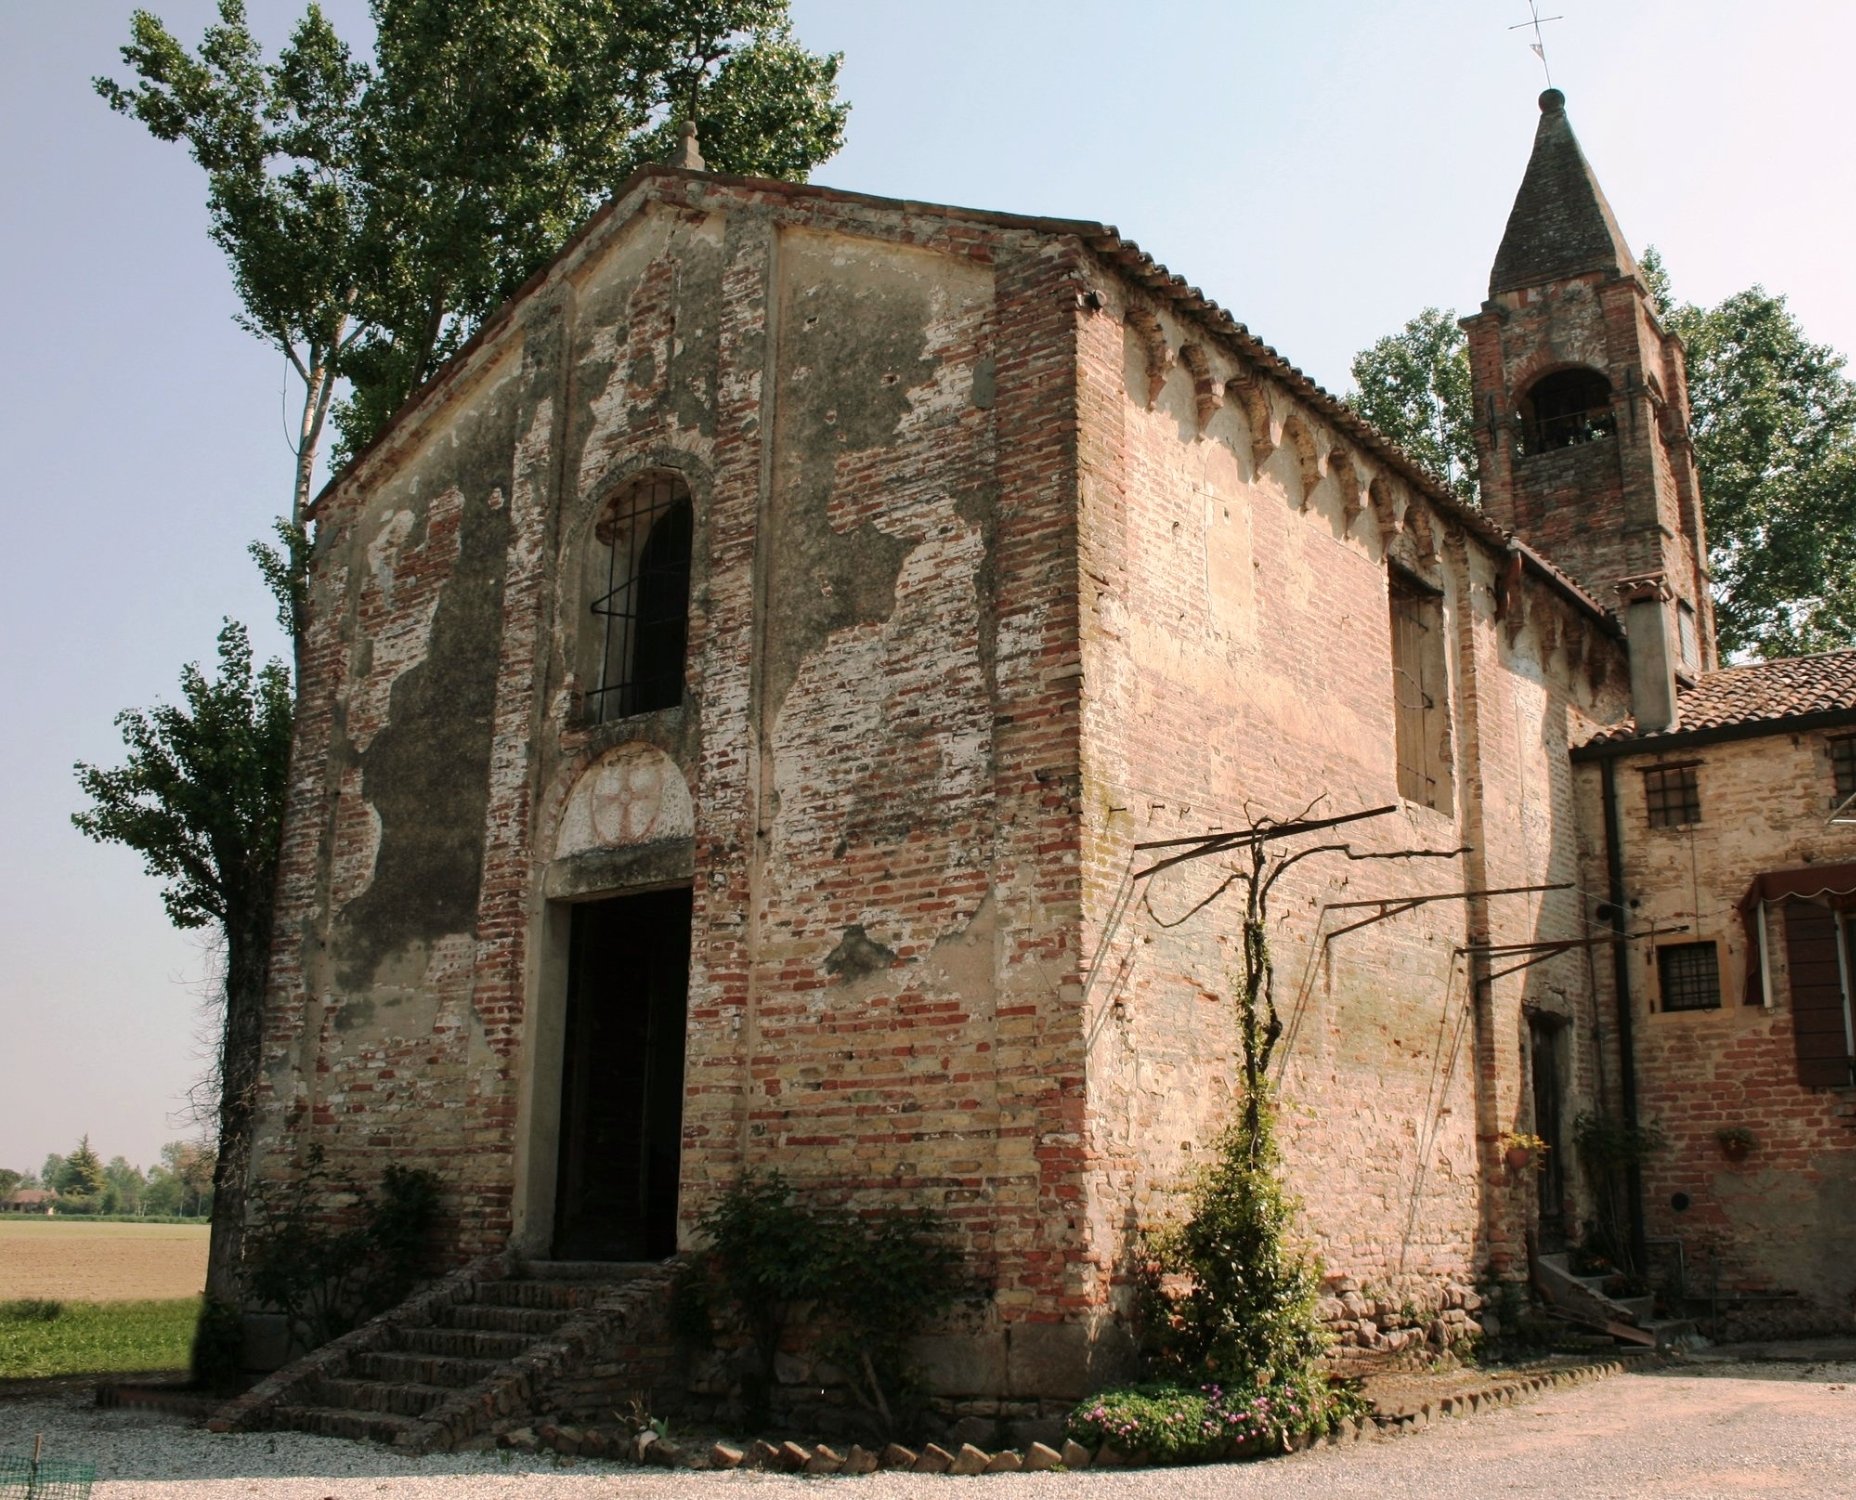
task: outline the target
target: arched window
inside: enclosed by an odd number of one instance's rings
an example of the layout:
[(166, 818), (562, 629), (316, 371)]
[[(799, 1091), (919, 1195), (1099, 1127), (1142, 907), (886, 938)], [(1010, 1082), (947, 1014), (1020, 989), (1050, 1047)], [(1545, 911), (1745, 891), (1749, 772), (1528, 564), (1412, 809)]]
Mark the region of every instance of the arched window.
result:
[(680, 705), (683, 697), (693, 520), (691, 500), (686, 486), (675, 475), (645, 475), (612, 500), (594, 533), (607, 550), (604, 585), (590, 606), (599, 629), (598, 685), (588, 696), (592, 719), (601, 722)]
[(1602, 374), (1589, 368), (1577, 367), (1557, 371), (1538, 380), (1521, 401), (1523, 452), (1532, 454), (1594, 441), (1615, 434), (1616, 420), (1611, 404), (1611, 385)]

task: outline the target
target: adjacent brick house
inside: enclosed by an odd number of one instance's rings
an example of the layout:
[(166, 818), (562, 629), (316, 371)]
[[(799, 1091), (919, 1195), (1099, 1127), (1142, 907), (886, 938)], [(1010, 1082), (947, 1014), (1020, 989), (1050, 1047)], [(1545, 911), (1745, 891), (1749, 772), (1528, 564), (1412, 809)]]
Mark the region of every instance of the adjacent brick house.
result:
[(1552, 93), (1485, 309), (1472, 321), (1486, 506), (1469, 509), (1240, 325), (1109, 227), (924, 205), (663, 166), (641, 172), (316, 501), (312, 593), (266, 1028), (257, 1182), (289, 1176), (310, 1144), (358, 1179), (396, 1160), (440, 1173), (454, 1252), (633, 1260), (675, 1250), (720, 1184), (755, 1166), (854, 1203), (931, 1201), (954, 1220), (989, 1299), (924, 1350), (942, 1390), (1062, 1399), (1124, 1368), (1132, 1250), (1227, 1112), (1233, 1077), (1233, 920), (1216, 858), (1145, 876), (1148, 845), (1319, 811), (1393, 810), (1355, 825), (1353, 853), (1303, 861), (1279, 889), (1273, 941), (1287, 1028), (1280, 1067), (1287, 1151), (1349, 1344), (1382, 1349), (1462, 1331), (1472, 1281), (1524, 1275), (1529, 1225), (1573, 1229), (1581, 1186), (1562, 1169), (1543, 1194), (1502, 1167), (1501, 1133), (1614, 1102), (1629, 1060), (1595, 953), (1609, 954), (1580, 746), (1673, 690), (1677, 646), (1705, 688), (1715, 658), (1681, 367)]
[(1574, 752), (1581, 779), (1589, 882), (1615, 877), (1633, 928), (1651, 933), (1598, 975), (1608, 1008), (1622, 1004), (1635, 1014), (1640, 1112), (1669, 1137), (1644, 1170), (1644, 1216), (1651, 1241), (1680, 1247), (1685, 1283), (1736, 1331), (1777, 1332), (1850, 1326), (1856, 1222), (1856, 1049), (1852, 1039), (1851, 995), (1856, 994), (1856, 650), (1705, 672), (1677, 689), (1675, 721), (1657, 731), (1627, 721)]

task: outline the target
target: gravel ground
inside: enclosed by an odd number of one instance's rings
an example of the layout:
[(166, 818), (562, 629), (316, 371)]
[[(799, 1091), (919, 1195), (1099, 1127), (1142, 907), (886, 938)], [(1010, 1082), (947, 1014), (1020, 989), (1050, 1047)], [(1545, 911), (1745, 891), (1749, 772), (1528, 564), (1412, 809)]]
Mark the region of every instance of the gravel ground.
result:
[(860, 1479), (805, 1479), (774, 1475), (669, 1473), (493, 1453), (403, 1460), (370, 1445), (288, 1434), (214, 1436), (170, 1416), (94, 1409), (80, 1393), (0, 1400), (0, 1452), (29, 1451), (34, 1432), (44, 1432), (47, 1456), (93, 1461), (99, 1472), (93, 1500), (222, 1500), (255, 1495), (293, 1500), (453, 1500), (702, 1497), (793, 1497), (822, 1485), (853, 1486), (864, 1500), (972, 1494), (988, 1500), (1154, 1500), (1174, 1496), (1371, 1497), (1376, 1500), (1477, 1500), (1491, 1496), (1670, 1497), (1856, 1497), (1856, 1362), (1750, 1363), (1716, 1360), (1621, 1376), (1539, 1396), (1527, 1404), (1436, 1424), (1409, 1437), (1319, 1450), (1263, 1463), (1183, 1469), (985, 1477), (971, 1480), (883, 1474)]

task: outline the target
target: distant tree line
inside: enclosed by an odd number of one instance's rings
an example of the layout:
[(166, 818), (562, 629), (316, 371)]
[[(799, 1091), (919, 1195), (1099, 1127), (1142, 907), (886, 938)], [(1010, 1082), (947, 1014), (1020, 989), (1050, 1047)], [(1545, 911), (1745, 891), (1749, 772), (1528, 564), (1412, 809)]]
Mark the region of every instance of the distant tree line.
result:
[(49, 1154), (37, 1173), (0, 1167), (0, 1203), (21, 1189), (48, 1189), (56, 1192), (58, 1214), (127, 1215), (149, 1217), (203, 1217), (210, 1214), (217, 1153), (212, 1143), (176, 1140), (161, 1147), (158, 1162), (145, 1171), (119, 1154), (105, 1163), (91, 1147), (87, 1134), (68, 1155)]

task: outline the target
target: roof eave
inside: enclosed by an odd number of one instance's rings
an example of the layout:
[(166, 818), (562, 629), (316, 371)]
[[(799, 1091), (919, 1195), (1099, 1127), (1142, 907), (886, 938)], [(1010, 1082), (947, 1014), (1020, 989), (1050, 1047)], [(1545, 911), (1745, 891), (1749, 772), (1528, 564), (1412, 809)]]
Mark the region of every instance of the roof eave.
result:
[(1623, 738), (1607, 737), (1570, 750), (1573, 762), (1590, 762), (1691, 749), (1713, 744), (1845, 726), (1856, 726), (1856, 705), (1841, 708), (1786, 715), (1777, 715), (1728, 724)]

